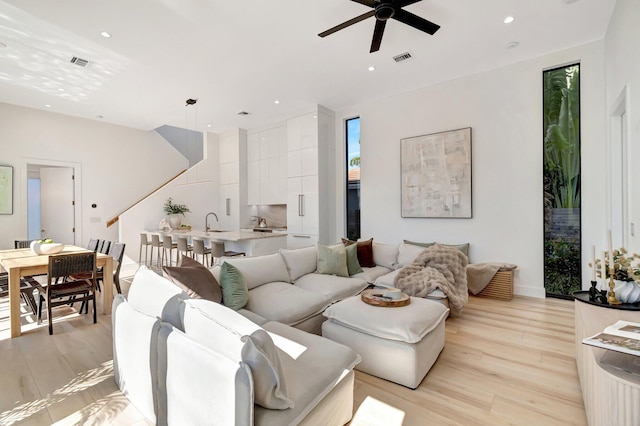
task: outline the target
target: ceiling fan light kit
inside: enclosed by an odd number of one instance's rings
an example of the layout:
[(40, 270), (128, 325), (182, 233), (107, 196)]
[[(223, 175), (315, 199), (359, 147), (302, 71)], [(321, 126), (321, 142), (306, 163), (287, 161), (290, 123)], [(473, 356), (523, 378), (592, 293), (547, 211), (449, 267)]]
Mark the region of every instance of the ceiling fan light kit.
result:
[(418, 2), (422, 0), (350, 0), (372, 8), (372, 10), (342, 23), (323, 32), (318, 34), (321, 37), (325, 37), (359, 22), (371, 17), (375, 17), (376, 21), (370, 52), (371, 53), (379, 51), (387, 20), (392, 19), (396, 20), (433, 36), (440, 26), (423, 18), (402, 9), (404, 7)]

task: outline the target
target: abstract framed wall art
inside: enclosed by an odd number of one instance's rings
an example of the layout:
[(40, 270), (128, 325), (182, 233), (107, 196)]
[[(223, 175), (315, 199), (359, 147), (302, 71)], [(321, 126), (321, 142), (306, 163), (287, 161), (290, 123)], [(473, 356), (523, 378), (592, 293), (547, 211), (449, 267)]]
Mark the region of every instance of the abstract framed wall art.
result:
[(402, 139), (401, 140), (401, 215), (405, 218), (472, 218), (471, 141), (471, 127)]

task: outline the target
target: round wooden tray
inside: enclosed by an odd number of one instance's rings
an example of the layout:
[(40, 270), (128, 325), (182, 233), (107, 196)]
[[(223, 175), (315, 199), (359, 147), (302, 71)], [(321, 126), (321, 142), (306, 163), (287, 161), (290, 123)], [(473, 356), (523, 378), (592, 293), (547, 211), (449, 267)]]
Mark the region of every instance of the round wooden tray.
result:
[(364, 290), (361, 294), (361, 300), (366, 303), (374, 306), (385, 307), (401, 307), (410, 304), (410, 297), (406, 294), (402, 293), (402, 297), (398, 299), (392, 300), (383, 298), (384, 289), (370, 289), (368, 290)]

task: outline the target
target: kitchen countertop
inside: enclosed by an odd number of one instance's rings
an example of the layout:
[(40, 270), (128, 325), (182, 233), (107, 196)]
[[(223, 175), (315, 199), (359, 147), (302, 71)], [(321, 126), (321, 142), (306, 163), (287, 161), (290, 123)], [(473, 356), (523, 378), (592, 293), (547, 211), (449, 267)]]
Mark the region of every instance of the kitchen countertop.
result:
[(174, 230), (170, 231), (156, 230), (147, 232), (154, 232), (163, 235), (182, 236), (193, 237), (202, 239), (222, 241), (244, 241), (248, 240), (281, 237), (286, 237), (286, 234), (278, 233), (238, 231), (215, 231), (193, 230), (187, 231), (178, 231)]

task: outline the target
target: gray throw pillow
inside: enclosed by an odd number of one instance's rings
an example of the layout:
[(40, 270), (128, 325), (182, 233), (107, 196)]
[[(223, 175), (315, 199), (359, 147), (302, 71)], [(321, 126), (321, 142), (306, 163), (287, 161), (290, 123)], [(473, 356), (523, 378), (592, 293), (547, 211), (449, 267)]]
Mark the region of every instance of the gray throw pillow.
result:
[(188, 257), (183, 256), (178, 266), (172, 267), (167, 266), (163, 268), (163, 275), (188, 294), (190, 298), (196, 299), (200, 298), (220, 303), (222, 299), (222, 292), (219, 284), (211, 272), (205, 266), (194, 260)]
[(224, 261), (220, 271), (220, 284), (222, 291), (222, 303), (226, 306), (236, 311), (244, 307), (248, 301), (248, 288), (240, 271), (234, 266)]

